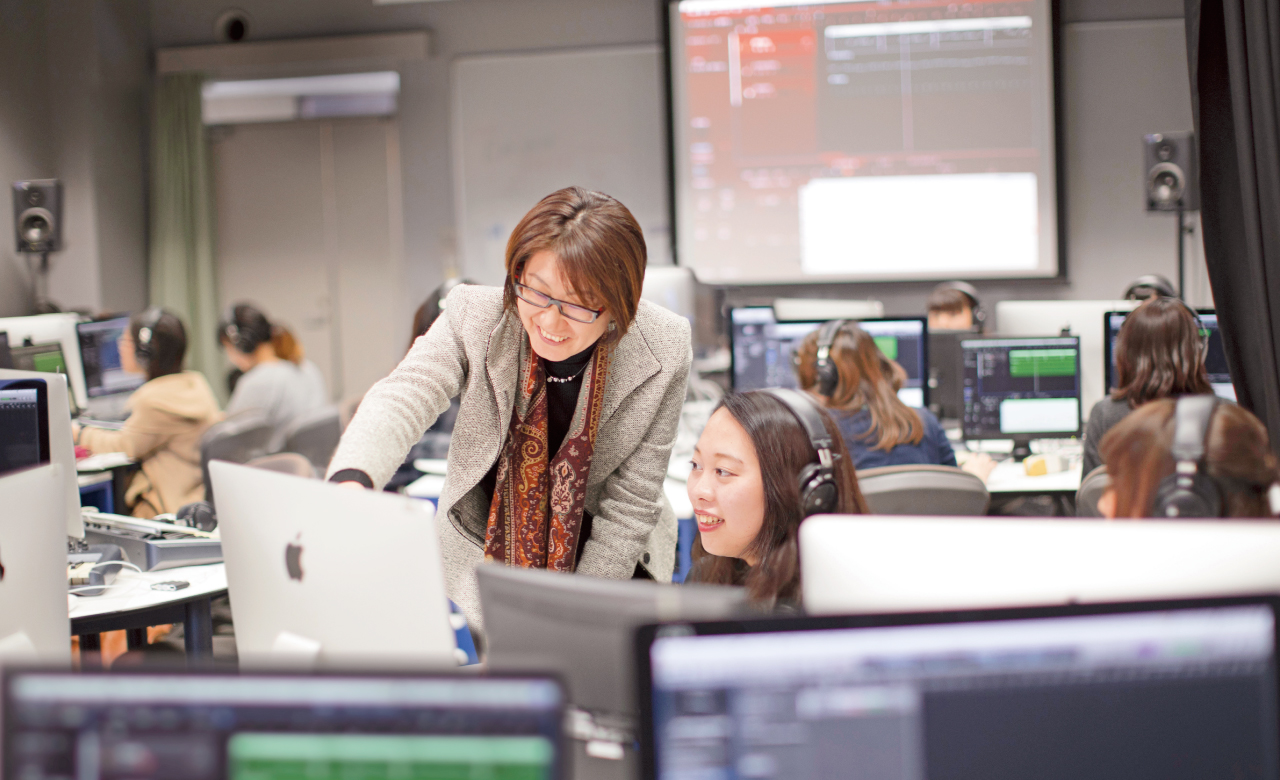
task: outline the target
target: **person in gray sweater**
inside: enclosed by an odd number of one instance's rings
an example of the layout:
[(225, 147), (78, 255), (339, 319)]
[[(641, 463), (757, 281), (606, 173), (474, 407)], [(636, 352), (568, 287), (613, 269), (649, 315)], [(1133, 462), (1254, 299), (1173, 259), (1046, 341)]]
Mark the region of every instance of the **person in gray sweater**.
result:
[(280, 431), (302, 415), (319, 408), (328, 402), (327, 391), (318, 368), (304, 358), (300, 347), (286, 329), (272, 325), (262, 312), (250, 305), (241, 304), (232, 308), (220, 326), (218, 339), (228, 358), (236, 368), (244, 372), (237, 382), (227, 407), (228, 415), (251, 409), (262, 411), (275, 430)]
[(1159, 297), (1150, 299), (1128, 315), (1117, 337), (1116, 349), (1117, 389), (1097, 403), (1090, 412), (1085, 432), (1083, 469), (1082, 474), (1087, 475), (1103, 463), (1098, 446), (1106, 433), (1136, 408), (1152, 400), (1182, 395), (1212, 393), (1205, 366), (1207, 343), (1196, 315), (1180, 299)]

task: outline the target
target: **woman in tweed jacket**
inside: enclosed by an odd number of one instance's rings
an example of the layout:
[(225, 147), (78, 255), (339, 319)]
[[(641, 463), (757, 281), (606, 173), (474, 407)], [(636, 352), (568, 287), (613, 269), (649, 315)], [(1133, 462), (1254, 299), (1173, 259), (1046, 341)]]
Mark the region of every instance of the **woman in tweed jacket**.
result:
[(367, 392), (329, 467), (330, 480), (379, 487), (388, 480), (411, 446), (456, 396), (460, 400), (437, 517), (448, 593), (475, 626), (482, 623), (473, 569), (484, 560), (619, 579), (643, 577), (669, 582), (674, 566), (676, 522), (662, 488), (684, 398), (691, 355), (689, 322), (640, 298), (646, 258), (643, 234), (629, 210), (608, 195), (568, 187), (545, 198), (515, 228), (507, 246), (505, 287), (458, 286), (450, 293), (447, 309), (392, 373)]

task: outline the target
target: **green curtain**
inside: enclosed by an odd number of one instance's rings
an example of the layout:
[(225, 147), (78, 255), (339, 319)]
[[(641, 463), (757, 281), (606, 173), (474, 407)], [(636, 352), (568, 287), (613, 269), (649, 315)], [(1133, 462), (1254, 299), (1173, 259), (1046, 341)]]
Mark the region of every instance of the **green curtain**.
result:
[(225, 402), (224, 362), (215, 337), (218, 319), (213, 240), (214, 211), (208, 146), (202, 119), (202, 74), (162, 75), (155, 88), (151, 159), (149, 291), (151, 304), (164, 307), (181, 317), (188, 331), (187, 367), (204, 373), (216, 393)]

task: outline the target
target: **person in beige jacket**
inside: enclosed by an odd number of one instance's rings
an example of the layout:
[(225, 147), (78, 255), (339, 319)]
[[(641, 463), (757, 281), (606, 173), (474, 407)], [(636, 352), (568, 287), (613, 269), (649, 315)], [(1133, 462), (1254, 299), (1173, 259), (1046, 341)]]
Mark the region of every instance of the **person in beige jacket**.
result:
[(143, 519), (178, 510), (179, 506), (205, 498), (200, 462), (200, 440), (205, 431), (222, 416), (216, 399), (204, 376), (198, 372), (181, 370), (187, 342), (184, 326), (177, 315), (154, 308), (131, 319), (130, 327), (118, 341), (122, 366), (127, 371), (147, 374), (148, 380), (129, 399), (131, 413), (122, 430), (107, 430), (91, 427), (73, 427), (77, 444), (95, 453), (122, 452), (139, 462), (140, 470), (133, 478), (126, 492), (127, 512)]

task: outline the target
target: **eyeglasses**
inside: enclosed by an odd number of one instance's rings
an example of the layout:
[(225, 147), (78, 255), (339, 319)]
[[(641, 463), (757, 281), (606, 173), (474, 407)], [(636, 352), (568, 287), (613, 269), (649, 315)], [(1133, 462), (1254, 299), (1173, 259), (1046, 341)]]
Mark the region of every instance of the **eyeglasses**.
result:
[(518, 282), (512, 282), (516, 296), (527, 303), (538, 308), (546, 309), (553, 305), (557, 307), (561, 315), (568, 319), (583, 323), (592, 323), (603, 313), (604, 309), (595, 310), (553, 298), (546, 294)]

